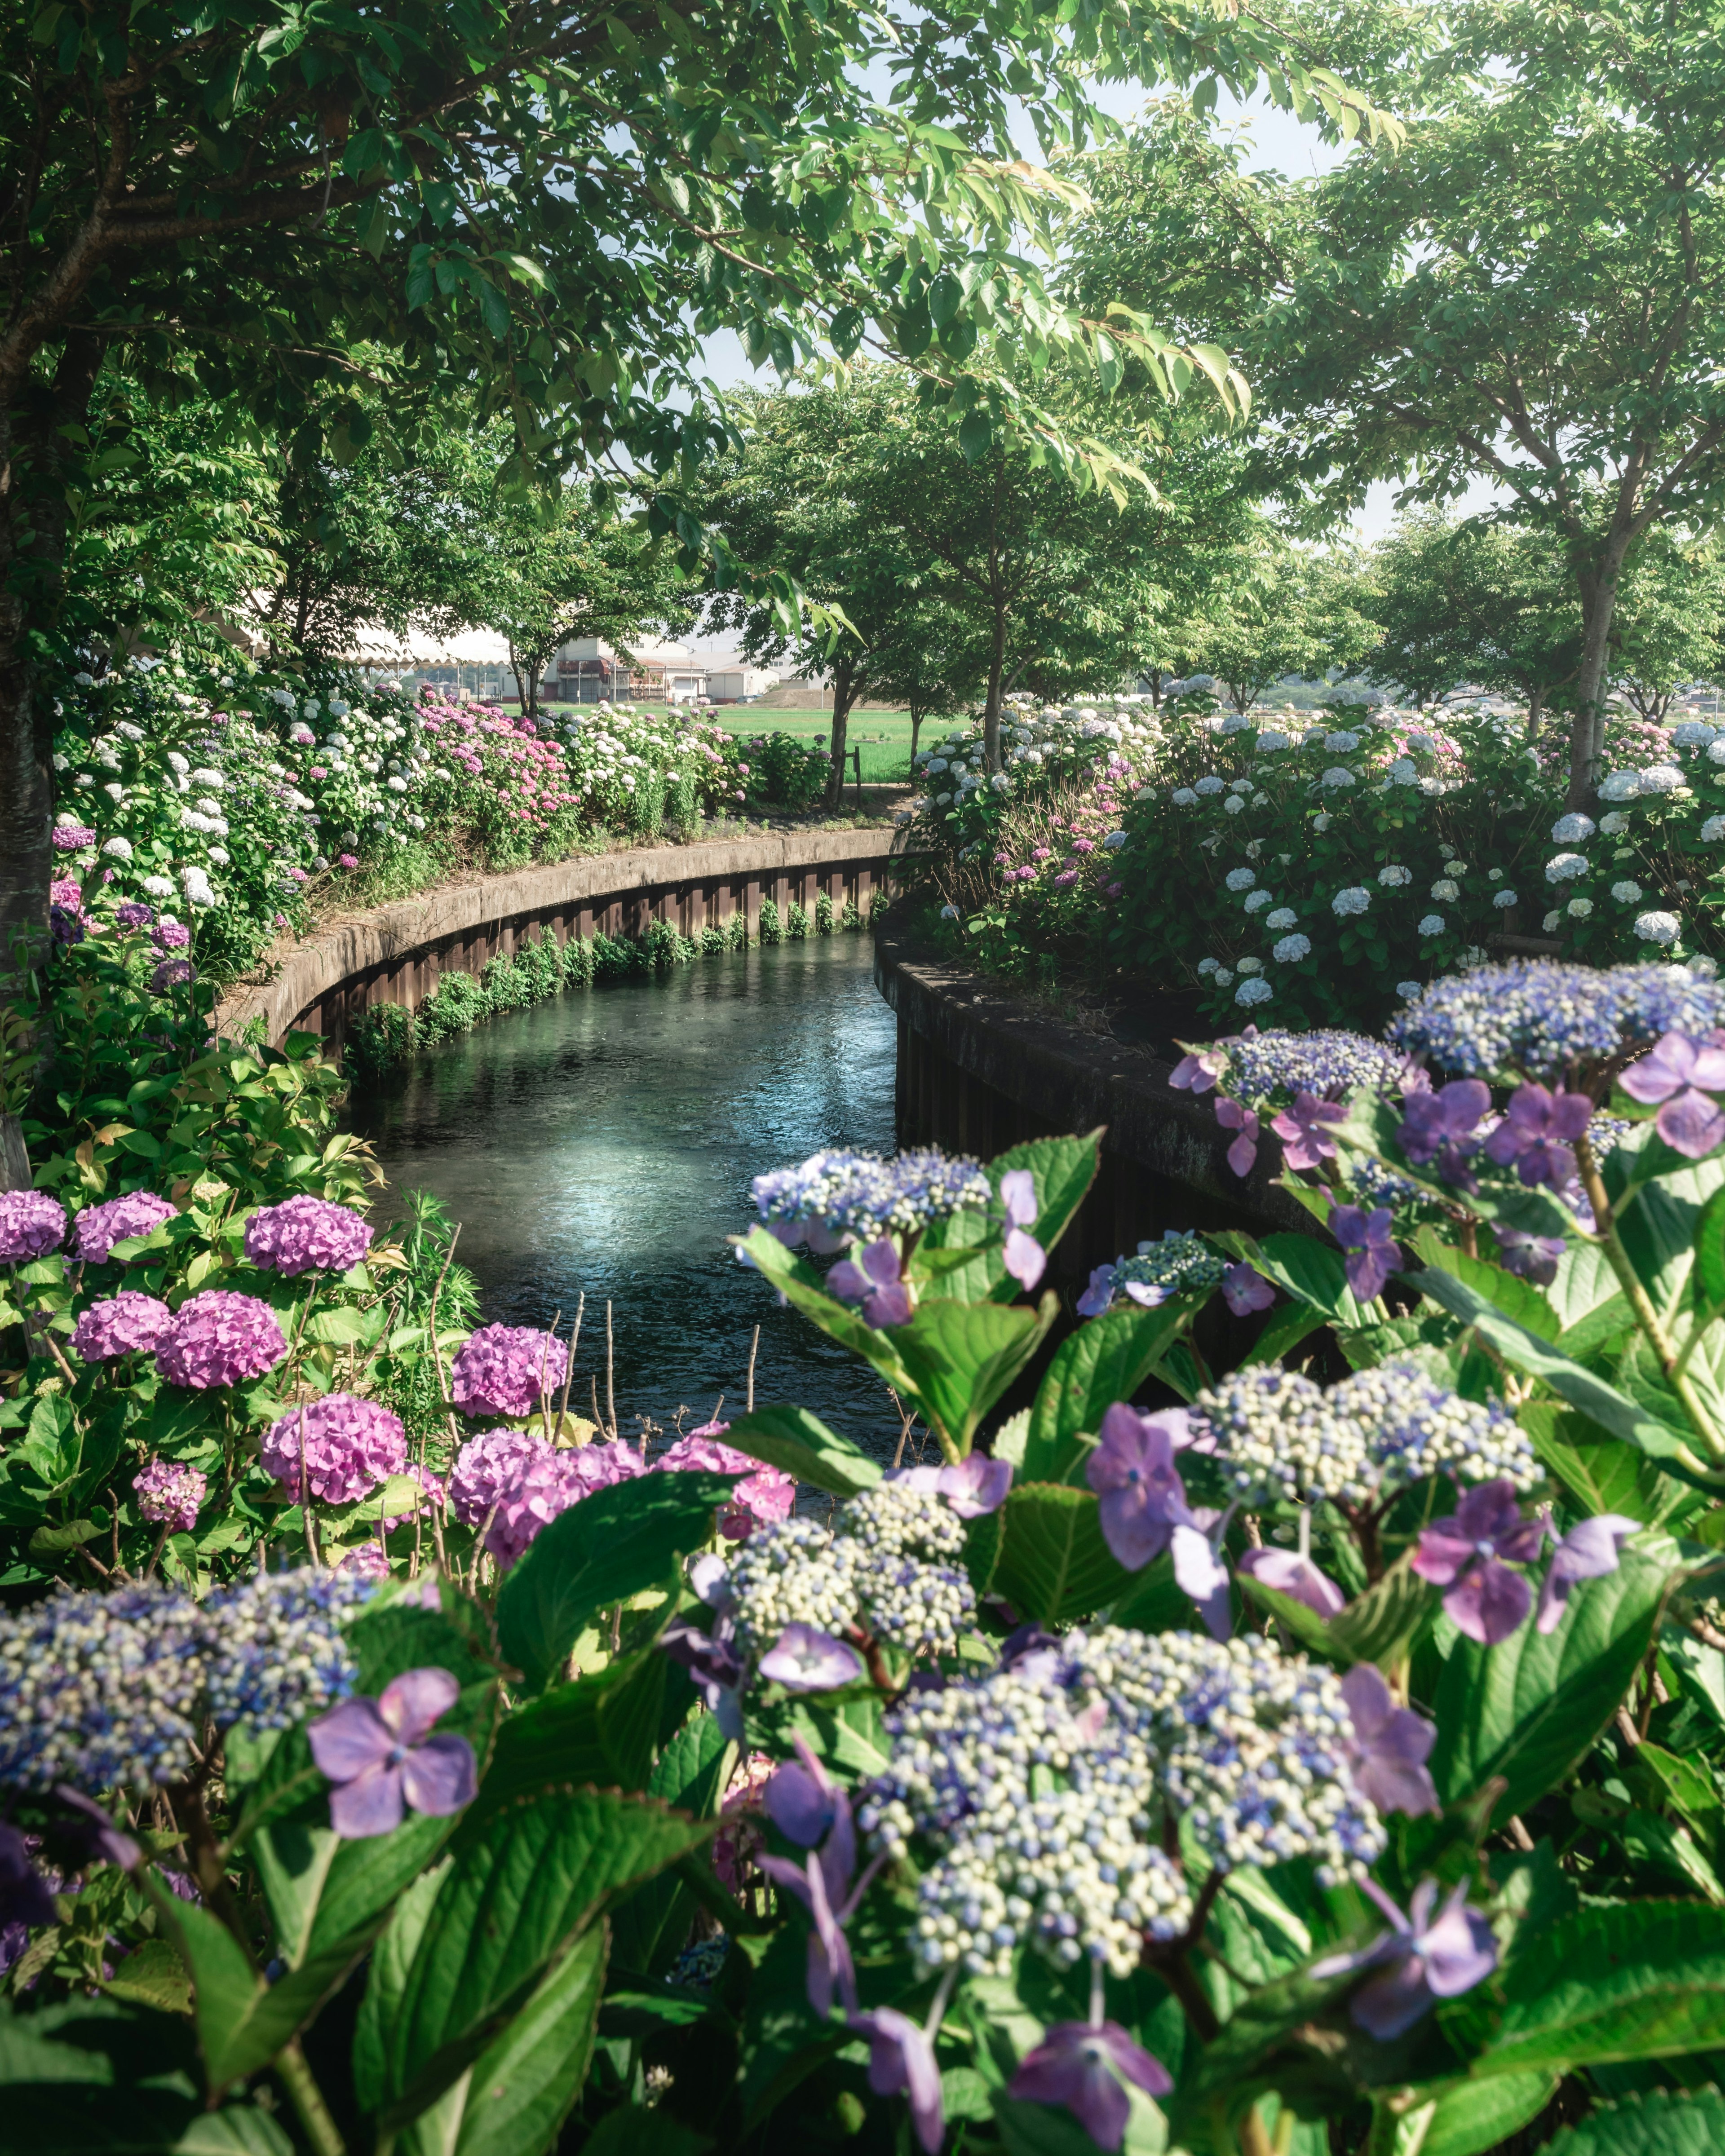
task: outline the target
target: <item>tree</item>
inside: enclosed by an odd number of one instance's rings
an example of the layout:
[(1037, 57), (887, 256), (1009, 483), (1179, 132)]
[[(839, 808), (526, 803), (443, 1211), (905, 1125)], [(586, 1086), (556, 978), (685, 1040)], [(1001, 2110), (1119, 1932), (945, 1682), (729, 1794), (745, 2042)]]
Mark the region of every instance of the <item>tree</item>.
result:
[(1199, 617), (1189, 624), (1186, 635), (1202, 666), (1223, 683), (1236, 711), (1244, 716), (1265, 691), (1289, 675), (1318, 681), (1353, 670), (1378, 639), (1371, 581), (1352, 549), (1319, 551), (1292, 546), (1268, 526), (1230, 559), (1224, 559)]
[(1614, 629), (1612, 677), (1642, 718), (1662, 722), (1677, 690), (1687, 682), (1717, 680), (1725, 659), (1725, 559), (1716, 540), (1689, 541), (1662, 529), (1649, 532), (1625, 574)]
[[(0, 942), (45, 933), (52, 814), (51, 701), (38, 685), (64, 593), (69, 493), (81, 481), (90, 398), (106, 353), (122, 348), (139, 373), (231, 402), (265, 431), (316, 424), (337, 449), (362, 442), (363, 406), (311, 416), (331, 388), (367, 384), (403, 405), (459, 389), (515, 424), (524, 480), (559, 477), (619, 443), (660, 471), (698, 459), (721, 427), (694, 378), (703, 337), (721, 324), (737, 328), (752, 357), (788, 368), (824, 334), (847, 356), (867, 338), (970, 398), (973, 428), (1027, 429), (1092, 484), (1110, 475), (1106, 457), (1062, 435), (1002, 368), (1070, 353), (1111, 375), (1129, 347), (1170, 385), (1193, 363), (1227, 383), (1216, 356), (1183, 359), (1143, 325), (1101, 326), (1049, 300), (1024, 249), (1047, 245), (1072, 190), (1018, 158), (1008, 131), (1008, 99), (1028, 99), (1045, 149), (1090, 130), (1089, 76), (1163, 72), (1245, 88), (1268, 69), (1273, 90), (1332, 126), (1360, 124), (1359, 104), (1255, 17), (1147, 0), (1062, 21), (1034, 0), (1006, 0), (978, 38), (969, 12), (950, 3), (887, 12), (851, 0), (791, 18), (770, 0), (705, 10), (634, 0), (597, 12), (486, 0), (326, 12), (295, 5), (33, 3), (13, 12), (0, 95), (0, 257), (8, 294), (0, 341)], [(660, 506), (691, 548), (701, 536), (670, 500)], [(896, 71), (889, 102), (873, 86), (875, 62)]]
[(1714, 10), (1677, 0), (1618, 0), (1589, 7), (1534, 0), (1467, 1), (1443, 13), (1441, 43), (1414, 70), (1423, 112), (1399, 157), (1358, 153), (1264, 221), (1254, 279), (1262, 303), (1240, 336), (1292, 446), (1300, 477), (1332, 506), (1355, 498), (1373, 478), (1409, 475), (1406, 500), (1441, 503), (1484, 477), (1503, 492), (1509, 517), (1560, 546), (1581, 613), (1581, 642), (1573, 691), (1569, 800), (1584, 807), (1599, 774), (1615, 613), (1635, 553), (1656, 526), (1702, 526), (1725, 501), (1725, 381), (1717, 363), (1725, 286), (1725, 218), (1716, 194), (1725, 146), (1725, 54)]

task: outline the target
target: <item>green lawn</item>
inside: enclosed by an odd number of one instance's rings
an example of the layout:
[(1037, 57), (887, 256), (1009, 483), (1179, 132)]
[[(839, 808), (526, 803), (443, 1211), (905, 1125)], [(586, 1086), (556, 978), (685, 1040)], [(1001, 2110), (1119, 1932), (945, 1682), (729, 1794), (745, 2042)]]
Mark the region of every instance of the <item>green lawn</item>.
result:
[[(899, 713), (865, 711), (851, 713), (847, 732), (847, 747), (860, 749), (863, 778), (867, 782), (905, 782), (908, 776), (911, 732), (909, 717)], [(830, 713), (728, 706), (717, 711), (717, 721), (735, 735), (751, 736), (768, 732), (787, 732), (809, 742), (830, 736)], [(936, 721), (924, 726), (924, 740), (946, 730), (947, 722)]]

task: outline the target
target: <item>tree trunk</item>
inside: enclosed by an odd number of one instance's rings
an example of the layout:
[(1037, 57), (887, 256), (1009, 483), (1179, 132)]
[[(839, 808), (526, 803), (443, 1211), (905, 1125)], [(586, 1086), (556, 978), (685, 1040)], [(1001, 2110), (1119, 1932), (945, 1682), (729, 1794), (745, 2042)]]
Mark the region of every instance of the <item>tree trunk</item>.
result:
[(1577, 682), (1577, 709), (1572, 731), (1568, 808), (1584, 811), (1594, 804), (1604, 752), (1606, 676), (1610, 654), (1610, 633), (1622, 569), (1630, 543), (1629, 534), (1615, 534), (1607, 541), (1597, 574), (1579, 578), (1584, 618), (1583, 656)]
[(519, 708), (523, 716), (527, 716), (529, 708), (527, 692), (516, 647), (511, 640), (508, 646), (510, 668), (516, 684)]
[(984, 715), (984, 754), (986, 767), (991, 774), (1001, 770), (1001, 700), (1007, 619), (1007, 600), (997, 589), (993, 600), (993, 620), (987, 696)]
[(908, 706), (911, 725), (910, 764), (910, 776), (914, 779), (920, 731), (924, 714), (916, 701), (912, 701)]
[(860, 678), (849, 662), (840, 661), (835, 668), (834, 680), (834, 708), (830, 752), (830, 769), (824, 803), (829, 812), (836, 812), (841, 805), (845, 762), (849, 713), (861, 686)]
[(1543, 686), (1536, 685), (1529, 692), (1527, 737), (1530, 743), (1536, 740), (1539, 733), (1545, 692)]
[(54, 800), (52, 756), (54, 720), (50, 700), (39, 693), (36, 653), (39, 639), (54, 625), (63, 593), (68, 467), (79, 454), (69, 437), (82, 433), (103, 351), (100, 338), (82, 331), (67, 336), (51, 386), (28, 386), (14, 413), (0, 413), (0, 983), (20, 976), (37, 962), (47, 943)]

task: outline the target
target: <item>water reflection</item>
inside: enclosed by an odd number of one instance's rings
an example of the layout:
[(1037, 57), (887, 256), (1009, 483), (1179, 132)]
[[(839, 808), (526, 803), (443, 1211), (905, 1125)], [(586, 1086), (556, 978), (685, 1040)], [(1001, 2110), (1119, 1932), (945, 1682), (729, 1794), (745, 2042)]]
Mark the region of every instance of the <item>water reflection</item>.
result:
[(895, 1021), (872, 985), (870, 939), (849, 934), (698, 961), (663, 978), (576, 990), (424, 1053), (401, 1076), (354, 1098), (353, 1127), (373, 1142), (393, 1193), (419, 1184), (436, 1191), (462, 1224), (459, 1255), (479, 1279), (486, 1320), (546, 1325), (560, 1308), (567, 1325), (582, 1289), (588, 1300), (572, 1405), (587, 1401), (593, 1373), (603, 1389), (603, 1302), (614, 1301), (618, 1418), (626, 1435), (643, 1412), (665, 1424), (685, 1405), (703, 1421), (722, 1391), (728, 1414), (741, 1408), (751, 1332), (761, 1323), (756, 1400), (797, 1400), (877, 1452), (896, 1440), (898, 1419), (875, 1375), (828, 1342), (737, 1260), (722, 1238), (745, 1226), (752, 1176), (831, 1144), (892, 1150)]

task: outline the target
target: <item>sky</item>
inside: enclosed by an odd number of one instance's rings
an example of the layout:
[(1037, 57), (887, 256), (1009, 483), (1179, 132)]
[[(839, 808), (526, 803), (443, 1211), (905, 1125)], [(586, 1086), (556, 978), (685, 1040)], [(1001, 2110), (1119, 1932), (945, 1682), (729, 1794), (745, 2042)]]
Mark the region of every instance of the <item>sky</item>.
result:
[[(1345, 153), (1341, 146), (1327, 143), (1316, 128), (1303, 124), (1260, 97), (1240, 105), (1224, 92), (1219, 100), (1218, 120), (1224, 126), (1245, 121), (1253, 150), (1246, 161), (1251, 168), (1275, 170), (1291, 175), (1319, 175), (1336, 165)], [(750, 366), (738, 337), (728, 331), (707, 340), (707, 371), (720, 388), (771, 385), (778, 379), (770, 367), (758, 371)], [(1354, 535), (1366, 544), (1384, 536), (1394, 521), (1394, 484), (1379, 481), (1373, 485), (1353, 522)], [(1147, 95), (1139, 85), (1097, 85), (1096, 103), (1119, 121), (1130, 122), (1141, 113)], [(696, 638), (690, 639), (697, 650), (711, 657), (730, 656), (735, 649), (731, 638)], [(1465, 515), (1481, 506), (1491, 498), (1491, 490), (1479, 484), (1454, 505), (1456, 513)], [(1026, 123), (1018, 139), (1019, 147), (1029, 158), (1038, 156), (1034, 134)]]

